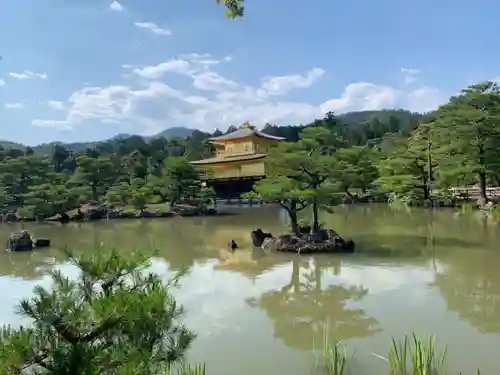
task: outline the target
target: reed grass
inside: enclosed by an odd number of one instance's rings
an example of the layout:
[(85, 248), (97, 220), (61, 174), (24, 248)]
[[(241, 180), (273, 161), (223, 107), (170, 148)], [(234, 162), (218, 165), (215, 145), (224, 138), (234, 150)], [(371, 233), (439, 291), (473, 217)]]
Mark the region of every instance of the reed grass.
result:
[(401, 340), (392, 339), (392, 343), (387, 358), (376, 354), (375, 356), (388, 362), (389, 366), (390, 375), (441, 375), (446, 373), (445, 363), (447, 352), (447, 345), (441, 353), (437, 351), (435, 343), (435, 336), (430, 336), (426, 341), (413, 333), (411, 337), (407, 335)]
[[(348, 370), (348, 366), (354, 356), (350, 357), (348, 355), (347, 347), (343, 341), (332, 342), (329, 338), (329, 324), (327, 323), (324, 328), (323, 333), (322, 347), (315, 359), (315, 368), (320, 371), (325, 375), (345, 375)], [(313, 343), (313, 349), (314, 347), (314, 341)]]
[(175, 366), (166, 368), (162, 375), (205, 375), (206, 373), (206, 367), (204, 363), (200, 363), (202, 364), (192, 364), (194, 365), (183, 364), (179, 366)]
[[(389, 366), (389, 375), (448, 375), (445, 364), (448, 350), (446, 345), (442, 351), (437, 350), (435, 342), (435, 337), (431, 335), (425, 340), (414, 333), (406, 336), (401, 340), (396, 340), (393, 336), (392, 341), (387, 357), (372, 353), (374, 356), (387, 362)], [(355, 355), (349, 355), (347, 345), (342, 341), (331, 341), (329, 338), (329, 325), (327, 324), (324, 329), (321, 350), (315, 351), (315, 370), (319, 370), (323, 375), (346, 375), (350, 373), (350, 365)], [(165, 370), (161, 375), (206, 375), (206, 369), (205, 364), (198, 364), (192, 365), (182, 364)], [(475, 375), (481, 375), (479, 368)]]

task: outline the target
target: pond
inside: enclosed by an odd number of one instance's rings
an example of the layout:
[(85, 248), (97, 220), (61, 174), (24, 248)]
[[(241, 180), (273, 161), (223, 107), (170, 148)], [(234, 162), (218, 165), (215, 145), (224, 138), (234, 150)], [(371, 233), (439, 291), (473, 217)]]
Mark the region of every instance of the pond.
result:
[[(189, 354), (190, 361), (206, 361), (209, 374), (222, 375), (286, 374), (291, 375), (310, 375), (313, 364), (312, 349), (321, 345), (326, 325), (330, 339), (344, 340), (355, 357), (352, 367), (352, 374), (387, 375), (387, 365), (372, 354), (387, 355), (392, 335), (401, 338), (408, 332), (436, 335), (439, 346), (448, 345), (450, 366), (454, 373), (474, 374), (477, 366), (485, 375), (498, 373), (500, 359), (497, 353), (500, 346), (500, 227), (471, 216), (458, 216), (451, 211), (393, 211), (384, 206), (368, 205), (337, 209), (335, 214), (322, 217), (324, 223), (356, 241), (358, 251), (352, 255), (297, 256), (288, 254), (274, 254), (251, 248), (249, 232), (257, 227), (277, 234), (285, 226), (285, 215), (273, 206), (233, 209), (238, 215), (203, 218), (178, 218), (165, 220), (123, 221), (63, 225), (57, 224), (25, 225), (35, 236), (51, 238), (55, 248), (26, 253), (0, 253), (0, 287), (2, 291), (0, 323), (19, 324), (13, 308), (20, 299), (28, 296), (36, 284), (51, 285), (47, 272), (54, 266), (73, 273), (59, 250), (66, 246), (77, 252), (91, 251), (99, 245), (116, 248), (125, 253), (138, 249), (159, 249), (153, 268), (166, 279), (179, 269), (189, 268), (175, 294), (185, 306), (187, 325), (199, 334)], [(19, 225), (0, 225), (0, 241), (5, 241), (11, 231), (19, 229)], [(233, 253), (226, 247), (231, 238), (241, 246)]]

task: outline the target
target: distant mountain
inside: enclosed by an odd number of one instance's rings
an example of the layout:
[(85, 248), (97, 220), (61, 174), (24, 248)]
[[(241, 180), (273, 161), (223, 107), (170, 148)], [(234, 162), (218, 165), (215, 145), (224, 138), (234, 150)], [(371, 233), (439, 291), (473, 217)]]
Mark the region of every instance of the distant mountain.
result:
[(42, 154), (50, 154), (54, 146), (58, 145), (62, 145), (67, 149), (76, 152), (80, 152), (85, 150), (88, 148), (92, 148), (96, 146), (99, 142), (83, 142), (65, 143), (56, 141), (56, 142), (45, 143), (32, 147), (35, 152)]
[(5, 149), (18, 149), (25, 150), (26, 148), (27, 147), (21, 144), (9, 141), (4, 140), (0, 140), (0, 147), (4, 148)]
[(192, 129), (184, 127), (171, 127), (151, 137), (152, 138), (164, 137), (168, 139), (175, 138), (185, 138), (189, 136), (191, 136), (194, 131), (194, 129)]
[(122, 133), (118, 134), (108, 139), (112, 141), (113, 140), (117, 140), (124, 139), (128, 138), (132, 136), (133, 135), (125, 133)]
[[(114, 141), (127, 138), (133, 135), (125, 133), (120, 133), (106, 140), (90, 142), (77, 142), (67, 143), (56, 141), (42, 144), (31, 147), (37, 152), (43, 154), (49, 154), (55, 145), (64, 145), (64, 147), (75, 152), (80, 152), (86, 149), (95, 147), (98, 143), (106, 141)], [(190, 136), (195, 130), (184, 127), (172, 127), (152, 136), (144, 137), (146, 139), (152, 139), (160, 137), (164, 137), (168, 139), (175, 138), (184, 138)], [(26, 146), (21, 144), (5, 140), (0, 140), (0, 147), (25, 150)]]

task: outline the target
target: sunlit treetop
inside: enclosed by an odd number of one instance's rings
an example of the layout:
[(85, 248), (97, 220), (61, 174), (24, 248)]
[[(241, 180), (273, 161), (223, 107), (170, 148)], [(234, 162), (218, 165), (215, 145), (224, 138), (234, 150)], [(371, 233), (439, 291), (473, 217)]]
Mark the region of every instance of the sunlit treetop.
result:
[(244, 13), (244, 8), (243, 4), (245, 0), (217, 0), (215, 1), (219, 4), (223, 3), (226, 8), (226, 10), (225, 15), (229, 18), (233, 19), (241, 17), (243, 17)]

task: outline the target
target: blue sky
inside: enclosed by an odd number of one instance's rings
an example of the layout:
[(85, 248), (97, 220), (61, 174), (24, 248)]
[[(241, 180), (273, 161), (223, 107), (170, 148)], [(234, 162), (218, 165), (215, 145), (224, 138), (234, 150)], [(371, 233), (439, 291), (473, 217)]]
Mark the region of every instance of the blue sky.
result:
[(245, 19), (231, 21), (223, 17), (223, 9), (211, 0), (6, 0), (0, 3), (0, 52), (4, 59), (0, 63), (0, 138), (31, 144), (55, 140), (70, 141), (105, 139), (119, 133), (152, 134), (172, 126), (185, 126), (209, 131), (249, 120), (259, 127), (265, 123), (290, 124), (307, 122), (330, 110), (339, 113), (356, 110), (402, 107), (418, 111), (430, 110), (469, 83), (500, 77), (500, 51), (498, 44), (500, 2), (492, 0), (465, 1), (395, 0), (248, 0)]

